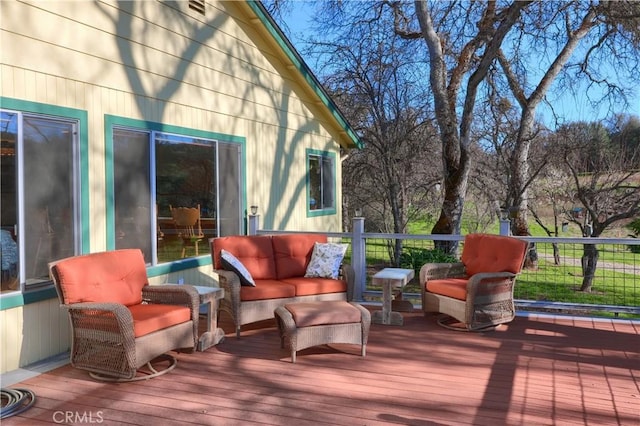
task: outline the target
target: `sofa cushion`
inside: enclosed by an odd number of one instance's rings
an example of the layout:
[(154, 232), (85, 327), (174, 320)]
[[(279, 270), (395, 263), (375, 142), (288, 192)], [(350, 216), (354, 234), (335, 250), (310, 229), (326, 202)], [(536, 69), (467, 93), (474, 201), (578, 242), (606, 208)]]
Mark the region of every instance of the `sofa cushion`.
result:
[(191, 312), (188, 307), (172, 305), (158, 304), (136, 304), (128, 307), (132, 315), (134, 323), (134, 334), (136, 338), (168, 327), (186, 322), (191, 320)]
[(306, 277), (320, 277), (337, 279), (339, 275), (339, 270), (347, 248), (349, 244), (315, 243), (311, 259), (304, 275)]
[(295, 296), (301, 296), (345, 292), (347, 291), (347, 286), (346, 282), (342, 280), (317, 277), (309, 278), (311, 277), (292, 277), (282, 280), (282, 281), (295, 287)]
[(463, 278), (449, 278), (445, 279), (427, 280), (426, 289), (427, 291), (433, 293), (438, 294), (460, 300), (465, 301), (467, 294), (467, 284), (468, 280)]
[(240, 297), (241, 301), (248, 301), (272, 299), (295, 297), (296, 289), (293, 285), (277, 280), (255, 280), (256, 287), (244, 286), (240, 287)]
[(69, 258), (55, 263), (55, 269), (65, 304), (88, 302), (112, 302), (119, 303), (129, 306), (138, 304), (142, 302), (142, 288), (148, 284), (145, 262), (141, 250), (137, 249), (123, 249), (113, 251), (96, 253)]
[(255, 283), (251, 275), (244, 265), (232, 254), (224, 249), (220, 251), (222, 265), (224, 269), (230, 271), (235, 272), (238, 276), (242, 285), (255, 286)]
[(346, 301), (321, 301), (319, 302), (304, 302), (285, 304), (284, 307), (292, 314), (296, 327), (304, 327), (335, 324), (344, 324), (361, 322), (361, 311)]
[(252, 276), (254, 280), (267, 279), (276, 279), (276, 270), (271, 240), (271, 236), (231, 236), (227, 237), (220, 237), (211, 239), (211, 251), (213, 258), (214, 265), (216, 269), (224, 269), (222, 265), (220, 253), (222, 248), (233, 254), (246, 268)]
[(468, 234), (465, 238), (461, 260), (465, 267), (467, 275), (471, 276), (481, 272), (510, 272), (516, 274), (520, 272), (526, 252), (528, 246), (528, 242), (511, 237), (476, 233), (478, 234)]
[(313, 252), (315, 242), (326, 243), (327, 239), (326, 235), (318, 234), (288, 234), (286, 235), (272, 235), (272, 239), (277, 275), (277, 279), (283, 279), (291, 277), (302, 277), (305, 273)]

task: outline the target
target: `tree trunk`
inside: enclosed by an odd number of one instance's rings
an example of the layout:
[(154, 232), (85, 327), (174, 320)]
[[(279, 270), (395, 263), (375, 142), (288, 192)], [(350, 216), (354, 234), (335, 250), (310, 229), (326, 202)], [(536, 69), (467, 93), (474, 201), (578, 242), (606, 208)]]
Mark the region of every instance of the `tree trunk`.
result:
[(583, 244), (583, 255), (581, 259), (582, 264), (582, 268), (583, 278), (582, 285), (579, 291), (587, 292), (591, 292), (592, 288), (593, 280), (595, 275), (599, 254), (596, 244)]
[(561, 264), (561, 259), (560, 254), (559, 247), (557, 243), (552, 243), (553, 251), (554, 263), (557, 267), (558, 266)]

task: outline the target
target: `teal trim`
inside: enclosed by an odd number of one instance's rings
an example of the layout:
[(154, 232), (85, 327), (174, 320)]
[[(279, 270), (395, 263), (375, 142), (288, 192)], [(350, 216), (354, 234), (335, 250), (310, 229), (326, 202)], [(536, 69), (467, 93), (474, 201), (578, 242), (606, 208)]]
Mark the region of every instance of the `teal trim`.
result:
[(19, 307), (24, 305), (24, 298), (22, 293), (17, 292), (15, 293), (3, 295), (0, 299), (0, 310), (6, 310)]
[(90, 253), (90, 222), (89, 199), (89, 159), (88, 124), (88, 115), (87, 111), (66, 107), (52, 105), (4, 97), (0, 97), (0, 108), (5, 108), (25, 112), (35, 113), (78, 120), (78, 137), (80, 153), (80, 200), (81, 222), (80, 238), (81, 244), (81, 253)]
[[(0, 97), (0, 108), (10, 109), (22, 112), (41, 114), (68, 119), (78, 120), (78, 138), (80, 162), (80, 180), (79, 184), (80, 190), (80, 245), (80, 253), (90, 253), (90, 222), (89, 191), (89, 149), (88, 126), (88, 112), (83, 110), (4, 97)], [(5, 310), (58, 297), (55, 290), (51, 285), (44, 288), (33, 290), (27, 290), (23, 293), (18, 292), (4, 295), (0, 298), (0, 310)]]
[(337, 158), (336, 153), (325, 151), (307, 148), (305, 161), (306, 171), (306, 209), (307, 217), (314, 217), (334, 215), (337, 214), (336, 200), (334, 200), (334, 207), (316, 210), (311, 210), (309, 207), (309, 202), (311, 197), (310, 192), (310, 181), (309, 158), (310, 155), (314, 155), (322, 157), (330, 157), (334, 166), (333, 193), (337, 195), (337, 164), (336, 160)]
[(348, 136), (357, 148), (363, 148), (364, 144), (344, 116), (299, 54), (266, 10), (260, 1), (250, 0), (247, 3), (278, 44), (282, 51), (303, 76), (305, 80), (338, 122), (343, 128)]
[(29, 290), (23, 293), (17, 292), (5, 295), (0, 299), (0, 311), (19, 307), (30, 304), (52, 299), (57, 297), (56, 289), (51, 286), (46, 286), (48, 287), (35, 290)]
[(152, 266), (147, 268), (147, 275), (150, 277), (160, 276), (174, 272), (197, 268), (197, 267), (211, 265), (212, 263), (211, 255), (203, 256), (195, 258), (191, 258), (173, 262)]
[(104, 142), (105, 156), (105, 221), (106, 243), (106, 250), (115, 250), (115, 207), (113, 151), (113, 124), (110, 116), (105, 116)]
[(155, 131), (200, 138), (219, 140), (226, 142), (232, 142), (246, 144), (246, 138), (242, 136), (238, 136), (227, 134), (195, 129), (172, 125), (117, 116), (111, 115), (105, 115), (105, 125), (114, 125), (133, 128), (143, 130)]

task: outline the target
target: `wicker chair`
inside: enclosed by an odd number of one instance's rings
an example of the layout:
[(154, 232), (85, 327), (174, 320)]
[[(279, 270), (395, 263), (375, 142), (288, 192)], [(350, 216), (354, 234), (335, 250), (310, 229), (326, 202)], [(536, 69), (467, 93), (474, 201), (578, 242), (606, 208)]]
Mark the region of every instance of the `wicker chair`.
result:
[[(146, 268), (142, 253), (139, 249), (123, 249), (68, 258), (50, 263), (50, 270), (62, 308), (67, 308), (72, 329), (71, 362), (73, 367), (89, 371), (92, 378), (105, 381), (128, 381), (146, 379), (166, 373), (176, 366), (176, 358), (166, 353), (172, 350), (193, 352), (196, 346), (199, 306), (199, 296), (196, 289), (187, 285), (172, 285), (150, 286), (147, 279)], [(166, 363), (166, 368), (157, 369)]]
[(456, 263), (436, 263), (426, 264), (421, 268), (420, 277), (423, 311), (443, 313), (438, 319), (438, 324), (448, 328), (471, 331), (490, 330), (501, 324), (508, 323), (515, 318), (515, 309), (513, 301), (513, 292), (517, 274), (521, 271), (528, 245), (525, 241), (511, 237), (483, 234), (470, 234), (465, 237), (461, 261)]

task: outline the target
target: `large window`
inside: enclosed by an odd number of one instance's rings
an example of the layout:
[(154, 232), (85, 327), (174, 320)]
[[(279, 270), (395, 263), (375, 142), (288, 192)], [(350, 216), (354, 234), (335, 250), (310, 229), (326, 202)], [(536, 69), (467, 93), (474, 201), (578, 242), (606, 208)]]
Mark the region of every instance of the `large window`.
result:
[(153, 264), (209, 254), (209, 237), (241, 234), (243, 229), (240, 172), (241, 144), (171, 132), (116, 126), (112, 128), (113, 146), (113, 184), (114, 242), (115, 248), (141, 248), (148, 263)]
[(81, 237), (79, 208), (79, 165), (78, 120), (15, 111), (1, 110), (0, 114), (1, 138), (1, 220), (2, 292), (18, 290), (49, 282), (48, 265), (50, 261), (80, 253)]
[(307, 155), (307, 169), (308, 173), (307, 184), (308, 211), (310, 215), (335, 214), (336, 210), (336, 206), (335, 193), (336, 189), (335, 170), (335, 154), (320, 151), (308, 150)]

